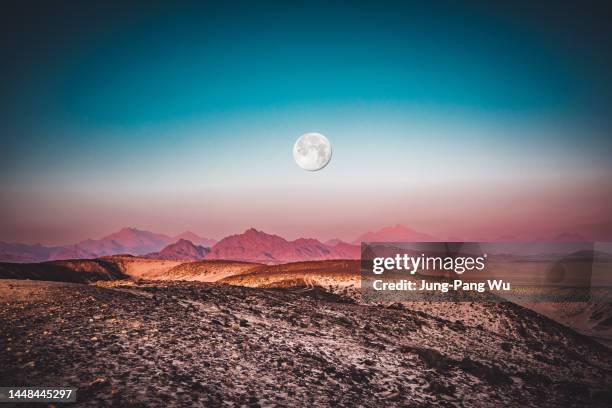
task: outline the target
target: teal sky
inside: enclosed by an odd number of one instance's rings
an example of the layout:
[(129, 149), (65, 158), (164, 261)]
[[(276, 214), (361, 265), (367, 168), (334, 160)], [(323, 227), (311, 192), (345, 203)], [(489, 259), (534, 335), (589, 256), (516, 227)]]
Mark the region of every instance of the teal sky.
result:
[[(363, 230), (399, 222), (438, 235), (468, 237), (547, 234), (586, 225), (612, 223), (611, 203), (612, 31), (605, 2), (581, 6), (555, 2), (530, 6), (528, 2), (493, 6), (483, 2), (267, 2), (160, 3), (88, 5), (81, 2), (19, 3), (2, 16), (0, 115), (2, 194), (0, 240), (58, 243), (103, 235), (124, 224), (173, 234), (189, 228), (203, 235), (218, 237), (254, 226), (284, 235), (352, 238)], [(334, 147), (331, 166), (316, 174), (303, 172), (292, 163), (291, 148), (297, 136), (310, 130), (326, 134)]]

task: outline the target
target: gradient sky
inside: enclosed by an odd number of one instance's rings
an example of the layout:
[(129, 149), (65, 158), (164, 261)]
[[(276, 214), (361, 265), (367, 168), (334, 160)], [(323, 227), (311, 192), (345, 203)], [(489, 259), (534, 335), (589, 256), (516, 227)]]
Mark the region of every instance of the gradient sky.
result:
[[(5, 2), (0, 19), (0, 136), (3, 148), (0, 166), (0, 241), (58, 244), (99, 237), (126, 225), (174, 235), (186, 229), (217, 239), (252, 226), (292, 238), (300, 236), (352, 239), (366, 230), (397, 223), (445, 238), (490, 239), (505, 235), (545, 237), (565, 231), (612, 230), (612, 12), (606, 3), (520, 2), (492, 5), (487, 2), (241, 2), (109, 4), (21, 1), (12, 6)], [(318, 173), (304, 172), (293, 163), (291, 147), (300, 134), (313, 131), (327, 135), (335, 151), (330, 165)]]

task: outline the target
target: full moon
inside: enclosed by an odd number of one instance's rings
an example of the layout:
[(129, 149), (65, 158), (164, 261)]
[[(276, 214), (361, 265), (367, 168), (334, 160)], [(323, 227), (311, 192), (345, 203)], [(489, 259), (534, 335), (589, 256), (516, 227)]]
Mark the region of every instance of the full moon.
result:
[(325, 167), (330, 161), (332, 153), (331, 145), (328, 139), (323, 134), (311, 132), (313, 133), (306, 133), (299, 137), (296, 141), (293, 148), (293, 157), (298, 166), (305, 170), (312, 171), (316, 171)]

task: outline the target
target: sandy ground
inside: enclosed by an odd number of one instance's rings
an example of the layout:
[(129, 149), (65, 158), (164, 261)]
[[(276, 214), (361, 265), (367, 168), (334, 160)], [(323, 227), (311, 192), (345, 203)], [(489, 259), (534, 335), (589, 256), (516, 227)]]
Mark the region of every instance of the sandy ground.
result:
[(493, 304), (472, 309), (471, 320), (446, 319), (441, 310), (414, 310), (399, 306), (363, 306), (316, 288), (288, 289), (256, 289), (195, 282), (147, 282), (107, 285), (112, 287), (20, 280), (0, 280), (0, 383), (4, 385), (58, 385), (78, 387), (78, 406), (305, 406), (535, 406), (611, 406), (612, 360), (609, 350), (587, 338), (530, 311), (511, 304)]

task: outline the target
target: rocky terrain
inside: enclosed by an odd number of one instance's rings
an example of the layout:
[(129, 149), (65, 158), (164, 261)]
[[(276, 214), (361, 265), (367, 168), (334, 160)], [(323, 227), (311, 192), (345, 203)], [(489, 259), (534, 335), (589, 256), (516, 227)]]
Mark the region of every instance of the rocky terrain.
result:
[[(143, 279), (167, 281), (180, 280), (184, 281), (217, 282), (241, 286), (267, 288), (322, 287), (329, 292), (352, 297), (359, 302), (361, 298), (360, 285), (359, 260), (334, 260), (299, 262), (276, 265), (270, 265), (248, 262), (216, 260), (204, 260), (198, 261), (154, 259), (124, 255), (88, 260), (77, 260), (55, 261), (31, 264), (0, 263), (0, 278), (28, 279), (85, 283), (103, 280), (138, 280)], [(599, 302), (569, 302), (559, 303), (538, 301), (540, 302), (518, 302), (524, 306), (591, 337), (604, 344), (612, 347), (612, 304)]]
[(17, 280), (0, 280), (0, 300), (3, 306), (0, 316), (0, 383), (14, 385), (62, 384), (78, 387), (79, 406), (304, 406), (516, 406), (609, 406), (611, 401), (612, 359), (610, 351), (597, 343), (531, 311), (510, 303), (463, 305), (466, 310), (458, 311), (453, 304), (422, 305), (414, 308), (397, 305), (360, 305), (345, 297), (330, 294), (318, 288), (266, 289), (191, 282), (107, 282), (102, 286)]
[(612, 303), (608, 302), (530, 302), (520, 303), (524, 306), (576, 330), (593, 338), (602, 343), (608, 345), (612, 350)]

